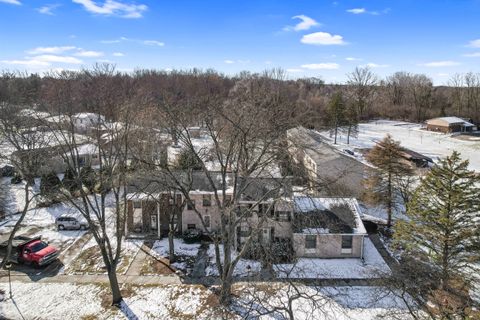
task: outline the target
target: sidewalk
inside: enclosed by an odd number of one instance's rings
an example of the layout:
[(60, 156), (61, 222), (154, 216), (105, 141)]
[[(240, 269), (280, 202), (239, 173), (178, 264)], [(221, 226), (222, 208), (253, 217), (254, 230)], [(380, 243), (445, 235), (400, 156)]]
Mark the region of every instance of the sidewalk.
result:
[[(31, 282), (40, 283), (80, 283), (84, 284), (91, 283), (109, 283), (108, 275), (104, 274), (98, 275), (57, 275), (53, 277), (45, 277), (36, 279), (26, 275), (11, 275), (11, 282), (20, 282), (27, 283)], [(182, 284), (181, 280), (177, 275), (163, 276), (141, 276), (117, 275), (119, 283), (126, 283), (138, 285), (159, 285)], [(0, 283), (6, 283), (9, 281), (8, 276), (2, 273), (0, 277)]]

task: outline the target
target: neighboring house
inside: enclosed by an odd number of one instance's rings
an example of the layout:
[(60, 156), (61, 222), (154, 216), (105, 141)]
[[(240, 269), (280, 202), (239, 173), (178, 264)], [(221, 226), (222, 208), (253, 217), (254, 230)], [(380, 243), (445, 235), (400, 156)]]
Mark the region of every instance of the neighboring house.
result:
[[(246, 189), (238, 203), (237, 211), (247, 210), (248, 215), (242, 214), (243, 218), (236, 228), (236, 246), (242, 245), (250, 235), (256, 237), (255, 242), (269, 247), (276, 243), (288, 244), (296, 257), (336, 258), (341, 257), (363, 257), (363, 241), (366, 231), (360, 218), (360, 211), (357, 201), (352, 198), (311, 198), (304, 196), (294, 196), (287, 187), (280, 187), (278, 179), (250, 178)], [(146, 237), (159, 238), (168, 234), (170, 220), (174, 222), (177, 233), (190, 229), (208, 230), (215, 233), (220, 230), (221, 213), (215, 202), (213, 188), (203, 172), (194, 172), (190, 179), (191, 189), (189, 196), (194, 202), (188, 205), (182, 194), (175, 192), (154, 180), (142, 179), (130, 185), (128, 190), (126, 234), (131, 237)], [(228, 178), (225, 197), (227, 202), (231, 200), (233, 188)], [(218, 188), (221, 187), (219, 174), (210, 173)], [(194, 208), (202, 215), (203, 223)]]
[(461, 118), (452, 116), (450, 117), (442, 117), (430, 119), (426, 121), (426, 129), (430, 131), (442, 132), (443, 133), (466, 132), (471, 132), (476, 130), (475, 125)]
[[(73, 159), (70, 153), (65, 153), (68, 149), (68, 147), (60, 145), (52, 145), (28, 150), (14, 151), (11, 156), (16, 159), (12, 162), (25, 163), (29, 163), (33, 166), (30, 169), (34, 170), (34, 174), (39, 175), (46, 174), (51, 172), (62, 173), (67, 169), (67, 159)], [(77, 163), (74, 165), (79, 168), (90, 166), (94, 167), (99, 164), (98, 149), (94, 144), (87, 143), (77, 146), (76, 150), (77, 156), (73, 158)]]
[(314, 191), (318, 191), (323, 195), (336, 195), (360, 197), (363, 189), (362, 184), (366, 167), (365, 165), (354, 158), (342, 153), (328, 144), (317, 132), (301, 127), (297, 127), (287, 130), (288, 148), (289, 152), (295, 162), (303, 164), (307, 172), (311, 187)]
[(90, 133), (97, 128), (104, 124), (105, 124), (105, 117), (102, 115), (94, 113), (78, 113), (72, 116), (73, 125), (76, 132), (81, 133)]
[(409, 149), (405, 148), (402, 147), (401, 154), (402, 157), (406, 160), (413, 164), (417, 167), (422, 168), (426, 168), (433, 164), (433, 160), (431, 158), (419, 153)]
[[(188, 203), (179, 191), (175, 191), (176, 187), (170, 187), (173, 185), (167, 177), (144, 177), (135, 179), (129, 183), (127, 204), (128, 214), (126, 228), (126, 234), (138, 236), (152, 236), (156, 237), (163, 236), (168, 233), (171, 215), (175, 215), (174, 219), (178, 224), (175, 228), (179, 234), (188, 229), (199, 229), (204, 231), (208, 230), (213, 232), (220, 231), (220, 219), (221, 215), (215, 199), (215, 189), (218, 190), (219, 199), (223, 202), (222, 191), (221, 174), (217, 172), (209, 172), (216, 187), (213, 187), (205, 173), (201, 171), (194, 171), (191, 175), (186, 172), (177, 172), (177, 178), (189, 192), (192, 203)], [(268, 197), (269, 191), (279, 189), (280, 183), (275, 179), (258, 178), (253, 181), (249, 180), (239, 203), (246, 206), (257, 201)], [(233, 179), (229, 174), (225, 188), (225, 201), (231, 201), (233, 193)], [(202, 223), (197, 210), (202, 217), (204, 223)], [(180, 212), (175, 211), (180, 208)]]

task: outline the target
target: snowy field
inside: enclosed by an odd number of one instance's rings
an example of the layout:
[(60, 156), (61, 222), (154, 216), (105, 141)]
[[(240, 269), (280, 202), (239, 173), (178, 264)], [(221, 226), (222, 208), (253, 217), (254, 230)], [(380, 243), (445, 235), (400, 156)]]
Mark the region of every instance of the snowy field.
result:
[(365, 238), (364, 255), (364, 260), (351, 258), (333, 259), (299, 258), (297, 262), (293, 264), (278, 264), (273, 266), (278, 278), (306, 278), (333, 279), (362, 279), (377, 278), (382, 275), (391, 273), (390, 269), (376, 249), (370, 239)]
[[(24, 283), (13, 282), (13, 300), (7, 299), (0, 303), (0, 316), (10, 319), (46, 319), (50, 320), (91, 319), (232, 319), (241, 319), (247, 317), (253, 319), (283, 319), (287, 315), (279, 311), (259, 317), (255, 316), (258, 310), (265, 311), (274, 306), (284, 306), (289, 296), (284, 283), (268, 283), (262, 288), (253, 290), (252, 284), (241, 284), (234, 287), (234, 292), (238, 297), (234, 302), (233, 311), (221, 311), (216, 298), (209, 290), (197, 285), (184, 285), (149, 287), (131, 287), (120, 310), (102, 303), (102, 299), (109, 298), (109, 294), (104, 286), (49, 283), (50, 284)], [(296, 319), (302, 320), (311, 319), (337, 319), (341, 320), (352, 319), (391, 319), (393, 315), (406, 319), (410, 319), (402, 302), (392, 294), (386, 294), (376, 287), (362, 287), (320, 288), (300, 286), (298, 288), (311, 296), (310, 300), (300, 298), (295, 300), (292, 307), (295, 313)], [(268, 297), (262, 306), (256, 305), (254, 310), (248, 308), (259, 294)], [(8, 284), (2, 283), (0, 288), (7, 292), (4, 298), (8, 297)]]
[[(480, 171), (480, 141), (467, 141), (454, 138), (451, 134), (444, 134), (422, 130), (420, 124), (416, 124), (404, 122), (382, 120), (359, 124), (359, 133), (357, 138), (351, 137), (349, 146), (346, 143), (346, 135), (340, 135), (337, 139), (338, 144), (334, 146), (340, 149), (371, 148), (389, 133), (395, 140), (400, 141), (402, 146), (430, 157), (435, 161), (439, 158), (445, 157), (449, 155), (455, 150), (460, 152), (462, 159), (469, 159), (471, 170)], [(328, 131), (324, 131), (319, 133), (333, 143), (333, 141)], [(358, 153), (356, 157), (362, 161), (365, 160)]]

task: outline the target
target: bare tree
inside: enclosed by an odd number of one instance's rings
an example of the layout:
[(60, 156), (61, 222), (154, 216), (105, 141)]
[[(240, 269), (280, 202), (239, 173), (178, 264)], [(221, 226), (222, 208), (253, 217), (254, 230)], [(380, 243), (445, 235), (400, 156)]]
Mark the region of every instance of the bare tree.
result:
[(2, 269), (8, 261), (12, 250), (12, 242), (33, 202), (37, 195), (32, 192), (32, 188), (35, 183), (34, 179), (38, 174), (40, 168), (43, 164), (46, 156), (44, 149), (52, 146), (52, 137), (43, 135), (43, 133), (36, 130), (37, 120), (36, 114), (26, 115), (22, 115), (22, 109), (20, 106), (3, 101), (0, 105), (0, 137), (4, 140), (1, 142), (13, 151), (9, 154), (1, 155), (1, 159), (13, 165), (17, 174), (25, 181), (24, 190), (24, 205), (16, 222), (9, 236), (8, 242), (7, 253), (1, 263)]
[[(122, 299), (116, 271), (122, 256), (122, 243), (125, 231), (126, 211), (126, 184), (130, 161), (129, 151), (132, 141), (133, 121), (135, 117), (134, 103), (130, 100), (124, 101), (114, 99), (116, 87), (112, 84), (116, 76), (115, 70), (108, 65), (98, 66), (91, 71), (84, 71), (73, 76), (77, 77), (90, 98), (90, 107), (95, 113), (85, 120), (78, 114), (74, 114), (66, 108), (74, 94), (69, 87), (64, 88), (66, 92), (53, 92), (51, 99), (46, 101), (50, 111), (59, 117), (45, 124), (50, 128), (61, 148), (57, 155), (63, 159), (65, 171), (69, 173), (69, 179), (64, 179), (63, 186), (59, 191), (64, 200), (77, 209), (91, 226), (91, 232), (99, 248), (108, 275), (112, 297), (112, 304), (118, 305)], [(68, 83), (72, 74), (60, 74), (54, 75), (64, 83)], [(115, 115), (116, 122), (107, 120), (103, 114)], [(90, 155), (86, 158), (82, 157), (86, 151)], [(68, 130), (59, 130), (66, 126)]]
[[(205, 80), (202, 91), (195, 97), (180, 99), (164, 94), (157, 103), (159, 112), (163, 117), (162, 124), (166, 126), (170, 132), (174, 132), (181, 146), (195, 158), (200, 170), (196, 173), (190, 168), (179, 175), (173, 166), (157, 166), (157, 170), (168, 177), (185, 199), (186, 203), (191, 205), (200, 219), (204, 230), (214, 243), (216, 264), (221, 283), (220, 296), (221, 303), (229, 303), (235, 267), (246, 251), (252, 241), (252, 236), (246, 238), (241, 247), (237, 247), (237, 228), (246, 217), (263, 201), (276, 197), (282, 186), (281, 180), (276, 181), (272, 189), (255, 199), (250, 206), (239, 209), (247, 191), (257, 178), (270, 176), (270, 169), (276, 158), (276, 153), (287, 123), (287, 100), (282, 91), (282, 81), (283, 73), (277, 71), (264, 75), (244, 75), (226, 98), (214, 88), (222, 79), (215, 75), (204, 75)], [(211, 231), (203, 216), (194, 205), (190, 192), (191, 183), (194, 174), (201, 174), (206, 180), (213, 197), (212, 203), (220, 213), (220, 224), (217, 232)], [(203, 119), (204, 138), (210, 141), (209, 146), (197, 146), (189, 128), (195, 119)], [(234, 254), (235, 246), (238, 252)]]
[(371, 100), (375, 91), (378, 80), (377, 76), (371, 71), (369, 67), (356, 67), (355, 70), (348, 74), (347, 75), (348, 79), (347, 83), (352, 89), (352, 98), (357, 109), (357, 114), (360, 119), (364, 119), (368, 117), (368, 109), (370, 106)]

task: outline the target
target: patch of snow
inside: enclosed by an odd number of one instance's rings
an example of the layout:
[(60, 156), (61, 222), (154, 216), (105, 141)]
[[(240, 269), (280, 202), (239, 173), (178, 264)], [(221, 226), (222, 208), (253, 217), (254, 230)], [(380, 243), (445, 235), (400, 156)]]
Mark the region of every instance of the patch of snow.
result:
[[(247, 277), (252, 275), (257, 274), (261, 271), (261, 263), (258, 261), (246, 259), (241, 258), (238, 262), (234, 270), (233, 275), (237, 277)], [(214, 244), (210, 244), (206, 254), (209, 256), (209, 263), (206, 269), (206, 276), (219, 276), (218, 270), (216, 264), (215, 252), (215, 248)], [(223, 245), (220, 245), (220, 258), (223, 264), (224, 259)], [(232, 248), (232, 255), (231, 260), (235, 259), (237, 255), (236, 251)]]

